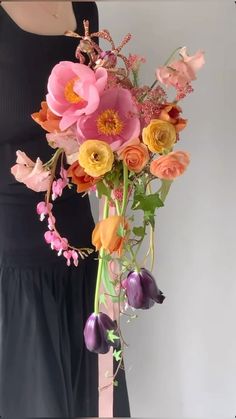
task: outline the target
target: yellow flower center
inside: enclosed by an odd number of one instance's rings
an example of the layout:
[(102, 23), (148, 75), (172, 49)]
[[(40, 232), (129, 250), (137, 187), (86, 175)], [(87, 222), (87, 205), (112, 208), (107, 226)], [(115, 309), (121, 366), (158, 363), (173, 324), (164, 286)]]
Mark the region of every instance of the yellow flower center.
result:
[(64, 92), (65, 97), (68, 102), (73, 103), (78, 103), (82, 101), (84, 99), (78, 95), (73, 89), (75, 81), (79, 79), (79, 77), (76, 77), (68, 81), (65, 87)]
[(113, 110), (114, 109), (107, 109), (107, 110), (101, 113), (97, 119), (97, 128), (100, 134), (101, 133), (107, 135), (116, 135), (120, 134), (123, 128), (123, 123), (120, 118), (118, 112)]

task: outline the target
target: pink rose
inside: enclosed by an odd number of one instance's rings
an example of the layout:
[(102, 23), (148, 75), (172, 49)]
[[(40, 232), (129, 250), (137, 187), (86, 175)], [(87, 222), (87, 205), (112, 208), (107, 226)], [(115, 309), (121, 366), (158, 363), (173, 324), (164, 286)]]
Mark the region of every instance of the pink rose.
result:
[(24, 183), (28, 188), (34, 190), (32, 191), (38, 192), (47, 191), (50, 185), (51, 179), (51, 172), (43, 167), (43, 164), (39, 157), (34, 163), (23, 151), (19, 150), (16, 152), (17, 156), (16, 164), (11, 167), (11, 172), (14, 176), (18, 182)]
[(169, 154), (161, 156), (157, 159), (153, 160), (150, 165), (150, 172), (155, 176), (161, 179), (172, 180), (179, 176), (183, 174), (187, 167), (190, 162), (190, 157), (189, 153), (182, 151), (178, 151), (174, 152), (170, 152)]
[(156, 74), (159, 81), (164, 84), (168, 87), (172, 86), (176, 88), (183, 88), (192, 81), (196, 79), (196, 72), (205, 64), (204, 53), (203, 51), (196, 52), (194, 56), (188, 56), (186, 52), (186, 47), (183, 47), (179, 52), (181, 59), (177, 61), (172, 62), (167, 66), (158, 68), (156, 71)]

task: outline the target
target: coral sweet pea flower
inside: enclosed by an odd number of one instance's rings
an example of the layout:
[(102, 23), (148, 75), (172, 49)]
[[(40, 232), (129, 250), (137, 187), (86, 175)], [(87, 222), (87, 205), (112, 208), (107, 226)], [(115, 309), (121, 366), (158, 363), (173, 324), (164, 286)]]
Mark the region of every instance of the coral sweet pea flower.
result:
[(162, 304), (165, 298), (163, 294), (158, 288), (154, 278), (151, 273), (146, 268), (141, 268), (140, 272), (135, 271), (131, 271), (128, 275), (126, 279), (122, 281), (122, 287), (126, 289), (126, 294), (128, 298), (128, 304), (132, 307), (138, 309), (148, 309), (152, 307), (156, 303)]
[(118, 233), (120, 225), (124, 230), (128, 230), (128, 225), (127, 221), (124, 216), (113, 215), (97, 223), (93, 231), (92, 236), (92, 242), (96, 249), (96, 250), (100, 250), (102, 246), (103, 248), (111, 253), (117, 251), (120, 256), (123, 249), (124, 242), (127, 237), (121, 237)]
[(14, 176), (17, 181), (23, 183), (30, 189), (36, 192), (40, 192), (47, 191), (50, 185), (51, 179), (51, 171), (43, 167), (43, 164), (39, 157), (35, 162), (33, 161), (23, 152), (19, 150), (16, 152), (17, 156), (16, 164), (11, 167), (11, 172)]
[(183, 47), (179, 52), (181, 59), (173, 62), (165, 67), (161, 67), (156, 70), (156, 74), (159, 81), (164, 84), (168, 87), (172, 86), (176, 88), (184, 88), (187, 84), (196, 79), (196, 72), (205, 64), (204, 53), (203, 51), (198, 51), (192, 56), (188, 56), (186, 51), (186, 47)]

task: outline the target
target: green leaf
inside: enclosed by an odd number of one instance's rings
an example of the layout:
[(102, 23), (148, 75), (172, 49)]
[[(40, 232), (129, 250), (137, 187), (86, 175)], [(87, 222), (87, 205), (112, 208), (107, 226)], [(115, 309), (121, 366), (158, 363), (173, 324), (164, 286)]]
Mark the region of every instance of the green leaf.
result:
[(103, 181), (101, 181), (97, 183), (96, 186), (98, 194), (98, 196), (99, 200), (102, 196), (102, 195), (107, 196), (110, 200), (111, 194), (111, 189), (110, 189), (105, 185)]
[(144, 214), (144, 220), (146, 224), (151, 224), (151, 225), (154, 231), (155, 225), (155, 214), (153, 212), (149, 211), (145, 211)]
[(121, 356), (122, 350), (117, 351), (116, 348), (113, 353), (113, 357), (117, 360), (115, 361), (119, 361), (123, 358)]
[(100, 304), (104, 304), (107, 309), (106, 298), (105, 294), (100, 294), (99, 298), (99, 302)]
[(142, 238), (145, 236), (145, 229), (146, 231), (145, 227), (141, 226), (139, 227), (134, 227), (133, 230), (134, 235), (135, 235)]
[(113, 343), (114, 343), (115, 340), (119, 340), (120, 339), (119, 336), (118, 336), (113, 333), (115, 331), (113, 330), (108, 330), (107, 333), (107, 339)]
[(166, 180), (162, 180), (162, 184), (160, 190), (159, 189), (160, 196), (162, 201), (164, 202), (169, 191), (172, 183), (174, 181)]
[(136, 194), (135, 197), (132, 207), (133, 210), (137, 210), (139, 209), (145, 211), (149, 211), (153, 213), (155, 213), (155, 209), (164, 206), (164, 204), (160, 198), (158, 193), (153, 193), (155, 194), (146, 195)]
[(118, 236), (123, 238), (124, 236), (125, 238), (126, 234), (127, 231), (121, 223), (118, 228), (117, 233)]

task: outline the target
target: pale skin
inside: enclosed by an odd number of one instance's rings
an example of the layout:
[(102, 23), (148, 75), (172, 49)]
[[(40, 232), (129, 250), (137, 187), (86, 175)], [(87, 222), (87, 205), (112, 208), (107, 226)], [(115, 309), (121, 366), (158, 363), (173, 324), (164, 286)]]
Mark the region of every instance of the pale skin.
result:
[[(75, 17), (71, 1), (50, 1), (45, 0), (41, 1), (2, 1), (0, 5), (8, 14), (20, 28), (26, 31), (42, 35), (62, 35), (66, 30), (70, 30), (74, 31), (76, 27), (76, 17)], [(58, 13), (59, 17), (55, 18), (51, 13)]]

